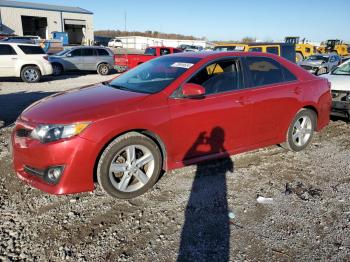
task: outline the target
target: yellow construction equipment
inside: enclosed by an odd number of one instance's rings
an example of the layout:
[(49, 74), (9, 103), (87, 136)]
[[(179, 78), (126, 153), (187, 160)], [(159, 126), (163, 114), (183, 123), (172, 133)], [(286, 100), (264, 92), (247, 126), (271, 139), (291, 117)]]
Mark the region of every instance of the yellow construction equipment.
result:
[(349, 56), (350, 54), (350, 46), (342, 41), (338, 39), (330, 39), (332, 40), (327, 40), (324, 45), (322, 45), (318, 48), (318, 52), (323, 53), (334, 53), (339, 55), (340, 56)]
[(316, 46), (306, 42), (305, 38), (300, 41), (300, 37), (290, 36), (289, 37), (285, 37), (285, 41), (286, 43), (295, 44), (296, 58), (296, 62), (298, 62), (308, 57), (317, 53), (317, 49)]

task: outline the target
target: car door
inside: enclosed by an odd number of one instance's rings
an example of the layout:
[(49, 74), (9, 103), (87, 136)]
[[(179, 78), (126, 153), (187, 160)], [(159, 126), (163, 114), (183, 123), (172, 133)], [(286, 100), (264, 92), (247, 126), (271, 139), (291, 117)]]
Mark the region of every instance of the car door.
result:
[(82, 66), (82, 55), (81, 48), (76, 48), (74, 49), (68, 53), (66, 55), (63, 59), (65, 64), (65, 69), (68, 70), (84, 70)]
[(206, 91), (205, 97), (198, 99), (185, 98), (181, 96), (181, 86), (169, 100), (169, 107), (171, 118), (171, 123), (172, 141), (174, 150), (171, 154), (176, 162), (182, 162), (189, 163), (195, 159), (212, 155), (238, 151), (243, 148), (249, 146), (250, 142), (249, 134), (250, 126), (250, 113), (247, 105), (248, 101), (243, 88), (243, 75), (241, 69), (240, 60), (235, 58), (222, 60), (208, 64), (194, 74), (187, 82), (202, 85)]
[(15, 67), (16, 69), (16, 64), (18, 60), (18, 56), (16, 52), (12, 46), (7, 44), (0, 44), (0, 76), (4, 77), (9, 76), (16, 76)]
[(288, 126), (290, 121), (298, 109), (301, 93), (300, 84), (296, 77), (288, 70), (273, 58), (256, 56), (254, 57), (246, 57), (244, 65), (248, 83), (247, 96), (251, 99), (252, 129), (252, 141), (254, 145), (266, 144), (279, 138)]
[(97, 52), (95, 52), (95, 49), (91, 48), (82, 48), (82, 70), (87, 70), (91, 71), (96, 70), (97, 65), (97, 58), (98, 60)]

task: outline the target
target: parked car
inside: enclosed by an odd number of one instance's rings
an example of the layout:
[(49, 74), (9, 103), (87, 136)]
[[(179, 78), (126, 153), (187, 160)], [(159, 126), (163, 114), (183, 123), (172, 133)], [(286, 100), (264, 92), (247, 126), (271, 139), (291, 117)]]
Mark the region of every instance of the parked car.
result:
[(25, 82), (32, 83), (39, 82), (43, 76), (47, 75), (51, 75), (53, 70), (51, 64), (48, 60), (48, 57), (44, 51), (40, 46), (30, 44), (16, 43), (4, 42), (0, 42), (0, 77), (19, 77)]
[(192, 45), (183, 44), (178, 47), (178, 48), (183, 50), (185, 52), (197, 52), (202, 51), (205, 49), (202, 46)]
[(5, 38), (0, 41), (6, 42), (19, 43), (36, 44), (42, 39), (38, 36), (9, 36)]
[(160, 46), (162, 47), (155, 46), (146, 48), (144, 54), (116, 54), (115, 57), (115, 69), (119, 72), (123, 72), (133, 68), (145, 62), (153, 59), (160, 56), (176, 53), (183, 52), (181, 49), (170, 47)]
[(275, 144), (281, 144), (292, 151), (300, 151), (307, 147), (312, 139), (314, 131), (319, 131), (329, 123), (331, 101), (330, 88), (327, 80), (310, 74), (293, 63), (274, 55), (257, 53), (215, 52), (196, 53), (192, 52), (165, 56), (147, 62), (123, 74), (109, 82), (56, 94), (30, 106), (18, 117), (12, 136), (14, 166), (18, 176), (33, 186), (51, 194), (67, 194), (93, 190), (95, 176), (104, 191), (117, 198), (132, 198), (144, 193), (156, 183), (162, 169), (169, 170), (200, 162)]
[(108, 47), (117, 48), (122, 48), (123, 46), (122, 41), (119, 39), (111, 39), (108, 43)]
[(102, 75), (108, 75), (110, 71), (114, 66), (114, 53), (110, 49), (102, 47), (87, 47), (82, 46), (64, 50), (49, 57), (49, 61), (52, 63), (54, 75), (59, 75), (66, 71), (95, 71)]
[(321, 76), (329, 80), (331, 83), (332, 101), (333, 99), (332, 108), (332, 114), (337, 116), (346, 117), (350, 120), (350, 60), (347, 60), (346, 62), (337, 67), (328, 74), (327, 74)]
[(296, 62), (295, 44), (291, 43), (286, 43), (266, 42), (254, 42), (250, 43), (233, 43), (229, 44), (227, 43), (223, 44), (219, 44), (214, 47), (214, 51), (218, 51), (220, 52), (224, 51), (249, 52), (258, 52), (269, 53), (281, 56), (288, 60), (292, 62)]
[(300, 66), (309, 72), (318, 75), (325, 74), (329, 72), (341, 63), (341, 59), (338, 55), (334, 54), (320, 54), (318, 55), (312, 55), (307, 58), (299, 63)]

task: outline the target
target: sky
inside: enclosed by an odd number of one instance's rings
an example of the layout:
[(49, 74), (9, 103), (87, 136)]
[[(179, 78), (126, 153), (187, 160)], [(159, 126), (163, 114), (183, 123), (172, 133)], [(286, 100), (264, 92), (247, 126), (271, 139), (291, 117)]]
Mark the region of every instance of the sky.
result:
[(120, 1), (114, 0), (21, 0), (25, 2), (32, 2), (82, 7), (94, 13), (94, 30), (108, 29), (113, 30), (125, 30), (125, 12), (126, 14), (126, 27), (128, 31), (144, 31), (149, 30), (167, 33), (176, 33), (208, 38), (210, 40), (240, 40), (244, 37), (254, 37), (260, 40), (268, 41), (273, 40), (277, 41), (283, 40), (285, 36), (299, 36), (313, 42), (319, 42), (329, 39), (339, 39), (350, 42), (350, 0), (263, 0), (225, 0), (215, 1), (179, 0), (173, 1), (147, 0), (126, 0)]

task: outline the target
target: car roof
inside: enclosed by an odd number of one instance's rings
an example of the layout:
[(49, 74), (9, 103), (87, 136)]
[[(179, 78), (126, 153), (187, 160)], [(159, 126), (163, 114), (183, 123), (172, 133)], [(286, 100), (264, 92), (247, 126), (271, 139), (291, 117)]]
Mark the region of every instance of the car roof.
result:
[(5, 45), (3, 44), (10, 45), (15, 45), (30, 46), (38, 46), (40, 45), (34, 44), (25, 43), (17, 42), (9, 42), (3, 41), (5, 42), (0, 41), (0, 44)]
[(202, 58), (200, 59), (207, 58), (211, 58), (233, 56), (241, 57), (246, 56), (262, 56), (274, 58), (279, 57), (279, 56), (273, 54), (260, 52), (234, 52), (220, 51), (222, 52), (214, 51), (202, 51), (198, 52), (184, 52), (172, 54), (174, 56), (185, 57)]

